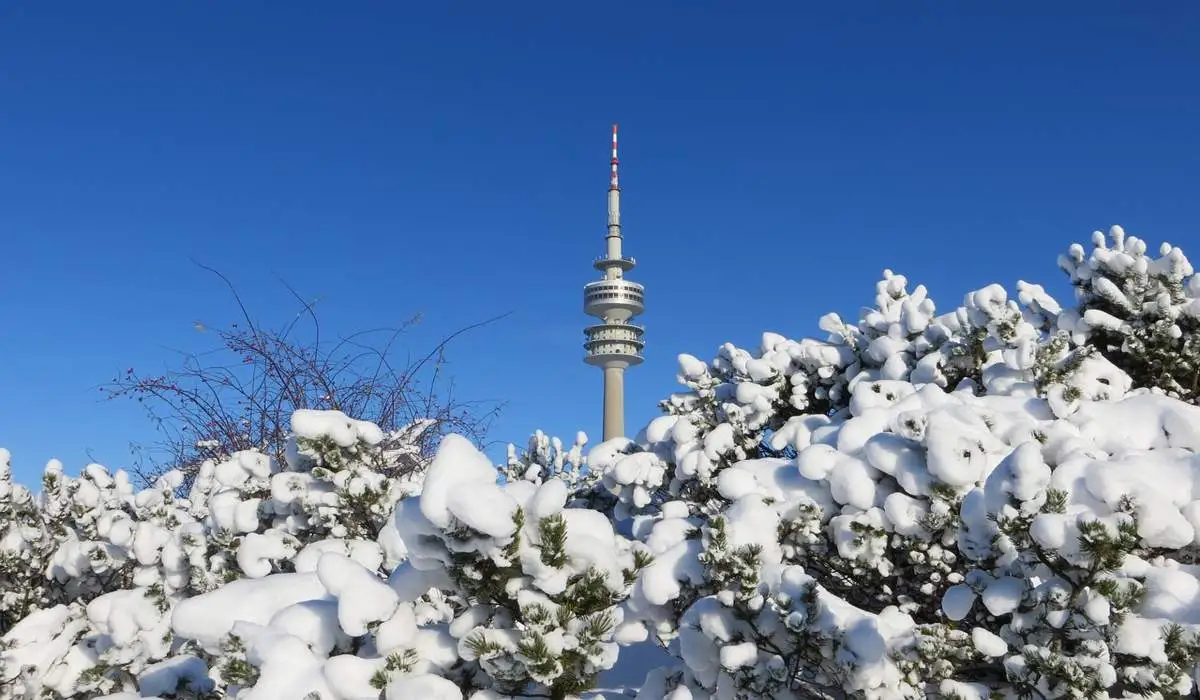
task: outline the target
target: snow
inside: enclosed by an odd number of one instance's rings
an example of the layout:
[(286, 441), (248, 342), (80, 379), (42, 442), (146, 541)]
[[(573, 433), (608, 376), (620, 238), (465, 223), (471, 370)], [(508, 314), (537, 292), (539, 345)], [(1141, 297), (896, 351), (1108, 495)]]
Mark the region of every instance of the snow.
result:
[(376, 649), (382, 656), (386, 656), (399, 649), (412, 646), (418, 634), (417, 620), (412, 605), (406, 602), (400, 602), (395, 607), (393, 614), (379, 625), (375, 632), (375, 643)]
[(450, 680), (431, 674), (420, 674), (397, 679), (387, 686), (385, 696), (386, 700), (408, 700), (414, 698), (420, 698), (424, 700), (461, 700), (463, 696), (458, 687)]
[(996, 579), (988, 584), (981, 597), (984, 606), (990, 614), (997, 616), (1009, 614), (1016, 610), (1019, 605), (1027, 583), (1021, 578), (1009, 576)]
[(292, 559), (292, 565), (297, 573), (315, 572), (320, 558), (325, 554), (331, 552), (342, 554), (357, 562), (367, 569), (374, 572), (384, 566), (384, 551), (378, 543), (364, 540), (349, 540), (330, 538), (306, 544)]
[(972, 643), (977, 651), (981, 654), (988, 657), (1003, 657), (1008, 651), (1008, 646), (1002, 638), (981, 627), (977, 627), (971, 630)]
[[(1090, 253), (1073, 247), (1061, 260), (1084, 300), (1102, 298), (1107, 305), (1064, 309), (1037, 285), (985, 286), (939, 316), (926, 290), (889, 271), (876, 287), (876, 303), (853, 325), (831, 314), (820, 321), (827, 339), (795, 341), (767, 332), (754, 352), (725, 343), (710, 363), (681, 354), (678, 373), (685, 386), (635, 438), (605, 441), (583, 456), (584, 435), (571, 447), (540, 432), (498, 468), (462, 436), (448, 435), (417, 481), (387, 481), (370, 466), (387, 438), (378, 428), (335, 411), (297, 411), (285, 460), (249, 451), (199, 465), (195, 486), (181, 496), (182, 473), (137, 491), (124, 473), (89, 465), (74, 479), (52, 462), (38, 497), (12, 483), (8, 453), (0, 450), (0, 549), (18, 589), (47, 601), (14, 619), (0, 646), (0, 697), (37, 697), (172, 698), (180, 686), (242, 700), (289, 698), (449, 698), (489, 700), (513, 683), (543, 689), (572, 675), (599, 675), (599, 686), (582, 697), (696, 698), (850, 696), (882, 700), (938, 694), (967, 698), (1019, 695), (1025, 685), (1048, 697), (1191, 694), (1200, 657), (1164, 633), (1170, 625), (1200, 637), (1200, 459), (1200, 408), (1178, 398), (1180, 387), (1150, 387), (1085, 344), (1104, 329), (1130, 339), (1141, 313), (1161, 313), (1162, 339), (1189, 338), (1200, 315), (1200, 284), (1179, 249), (1164, 245), (1152, 260), (1141, 241), (1116, 230)], [(0, 616), (22, 602), (7, 589), (0, 596)], [(1137, 298), (1125, 280), (1138, 275), (1151, 298)], [(229, 674), (239, 668), (251, 670), (245, 688)], [(786, 688), (790, 667), (807, 674)], [(586, 597), (596, 611), (576, 612)]]
[(311, 693), (318, 693), (318, 697), (326, 696), (337, 697), (321, 670), (320, 658), (304, 642), (296, 637), (240, 621), (232, 631), (236, 637), (247, 642), (246, 660), (259, 670), (259, 677), (252, 688), (240, 694), (239, 698), (251, 700), (264, 700), (288, 697), (302, 698)]
[(204, 661), (196, 656), (184, 654), (150, 665), (138, 677), (139, 690), (143, 697), (165, 695), (171, 694), (181, 687), (199, 693), (211, 692), (214, 682), (208, 676), (208, 668)]
[(694, 539), (686, 539), (693, 526), (685, 520), (677, 518), (658, 522), (651, 535), (650, 552), (654, 558), (635, 583), (632, 598), (634, 607), (642, 600), (648, 607), (664, 605), (678, 597), (684, 583), (697, 584), (703, 582), (703, 571), (697, 559), (700, 549), (700, 542)]
[(497, 484), (474, 484), (475, 488), (455, 490), (449, 493), (446, 498), (446, 509), (456, 519), (472, 529), (492, 537), (502, 537), (511, 536), (515, 529), (513, 518), (518, 506), (516, 501)]
[(242, 579), (231, 582), (214, 591), (184, 600), (175, 608), (172, 618), (172, 627), (177, 635), (195, 641), (209, 653), (218, 653), (222, 641), (239, 621), (266, 625), (276, 613), (296, 603), (327, 599), (329, 594), (316, 573), (281, 573), (258, 579)]
[(250, 578), (260, 578), (269, 574), (273, 569), (272, 561), (284, 559), (295, 552), (294, 546), (278, 532), (269, 532), (265, 534), (250, 532), (242, 541), (237, 553), (237, 562), (241, 570)]
[(369, 624), (390, 619), (400, 601), (397, 593), (373, 573), (357, 562), (343, 555), (329, 551), (320, 557), (317, 568), (318, 579), (331, 596), (337, 597), (337, 617), (342, 630), (348, 635), (357, 637), (366, 634)]
[(720, 665), (728, 671), (736, 671), (742, 668), (754, 665), (757, 661), (758, 653), (757, 645), (753, 642), (748, 641), (737, 644), (729, 644), (720, 649)]
[[(460, 499), (463, 487), (496, 482), (496, 472), (494, 467), (467, 439), (451, 434), (444, 439), (436, 457), (430, 466), (423, 487), (420, 502), (420, 511), (431, 523), (439, 527), (448, 527), (454, 514), (450, 507), (452, 495), (458, 493)], [(469, 511), (470, 502), (457, 501), (461, 512)]]
[(347, 447), (354, 445), (361, 440), (369, 445), (376, 445), (384, 439), (383, 432), (373, 423), (353, 419), (348, 417), (340, 411), (301, 409), (293, 413), (291, 423), (293, 433), (299, 438), (315, 439), (327, 437), (340, 446)]
[(24, 667), (44, 668), (53, 660), (64, 655), (73, 641), (73, 635), (84, 628), (86, 622), (73, 616), (70, 607), (63, 605), (41, 609), (24, 618), (4, 635), (4, 640), (11, 646), (3, 652), (3, 674), (0, 679), (7, 683), (14, 681)]
[(310, 600), (292, 604), (279, 610), (268, 621), (267, 626), (294, 636), (302, 640), (315, 651), (328, 655), (335, 647), (346, 643), (349, 639), (349, 635), (339, 628), (338, 603), (331, 600)]

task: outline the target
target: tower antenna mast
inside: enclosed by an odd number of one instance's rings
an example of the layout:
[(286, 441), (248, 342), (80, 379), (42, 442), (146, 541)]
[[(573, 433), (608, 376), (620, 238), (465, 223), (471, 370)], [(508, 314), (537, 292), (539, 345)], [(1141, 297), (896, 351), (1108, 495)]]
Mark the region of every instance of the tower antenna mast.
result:
[(618, 172), (619, 159), (618, 158), (618, 125), (613, 123), (612, 130), (612, 145), (611, 168), (610, 189), (616, 190), (619, 189)]

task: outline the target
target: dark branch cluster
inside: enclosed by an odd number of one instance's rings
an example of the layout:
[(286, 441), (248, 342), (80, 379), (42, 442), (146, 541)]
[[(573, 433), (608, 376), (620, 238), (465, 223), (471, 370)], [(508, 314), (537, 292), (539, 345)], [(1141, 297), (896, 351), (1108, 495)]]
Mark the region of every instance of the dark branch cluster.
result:
[[(497, 318), (470, 325), (453, 332), (422, 355), (402, 354), (404, 333), (421, 319), (417, 315), (392, 328), (371, 329), (329, 338), (313, 305), (288, 288), (303, 308), (290, 322), (276, 329), (256, 322), (231, 282), (218, 271), (205, 267), (228, 286), (238, 306), (240, 320), (222, 328), (197, 327), (216, 337), (215, 347), (202, 353), (182, 353), (175, 365), (160, 373), (144, 373), (131, 367), (99, 388), (109, 399), (132, 399), (144, 407), (160, 435), (156, 445), (136, 446), (138, 475), (147, 481), (173, 468), (191, 475), (204, 459), (223, 457), (242, 450), (275, 450), (281, 460), (291, 431), (290, 418), (296, 409), (339, 410), (349, 416), (375, 423), (388, 435), (418, 421), (434, 421), (435, 427), (422, 433), (422, 458), (432, 453), (441, 435), (454, 431), (481, 443), (500, 406), (493, 402), (463, 401), (456, 396), (454, 382), (446, 374), (446, 351), (452, 340)], [(404, 476), (401, 465), (394, 476)]]

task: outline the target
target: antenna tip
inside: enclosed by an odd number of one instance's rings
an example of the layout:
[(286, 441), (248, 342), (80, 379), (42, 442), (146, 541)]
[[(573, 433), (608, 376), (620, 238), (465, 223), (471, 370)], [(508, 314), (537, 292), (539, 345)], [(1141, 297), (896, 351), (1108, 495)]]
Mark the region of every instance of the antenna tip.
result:
[(612, 151), (611, 166), (610, 189), (614, 190), (618, 188), (618, 165), (617, 142), (617, 124), (614, 123), (612, 127)]

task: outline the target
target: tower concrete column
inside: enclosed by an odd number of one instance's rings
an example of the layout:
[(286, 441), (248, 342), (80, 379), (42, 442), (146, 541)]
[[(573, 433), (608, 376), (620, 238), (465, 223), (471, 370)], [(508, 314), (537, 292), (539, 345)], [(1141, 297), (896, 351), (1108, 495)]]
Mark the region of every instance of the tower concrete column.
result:
[(611, 439), (625, 436), (623, 403), (624, 395), (624, 366), (604, 366), (603, 371), (603, 440), (607, 441)]

